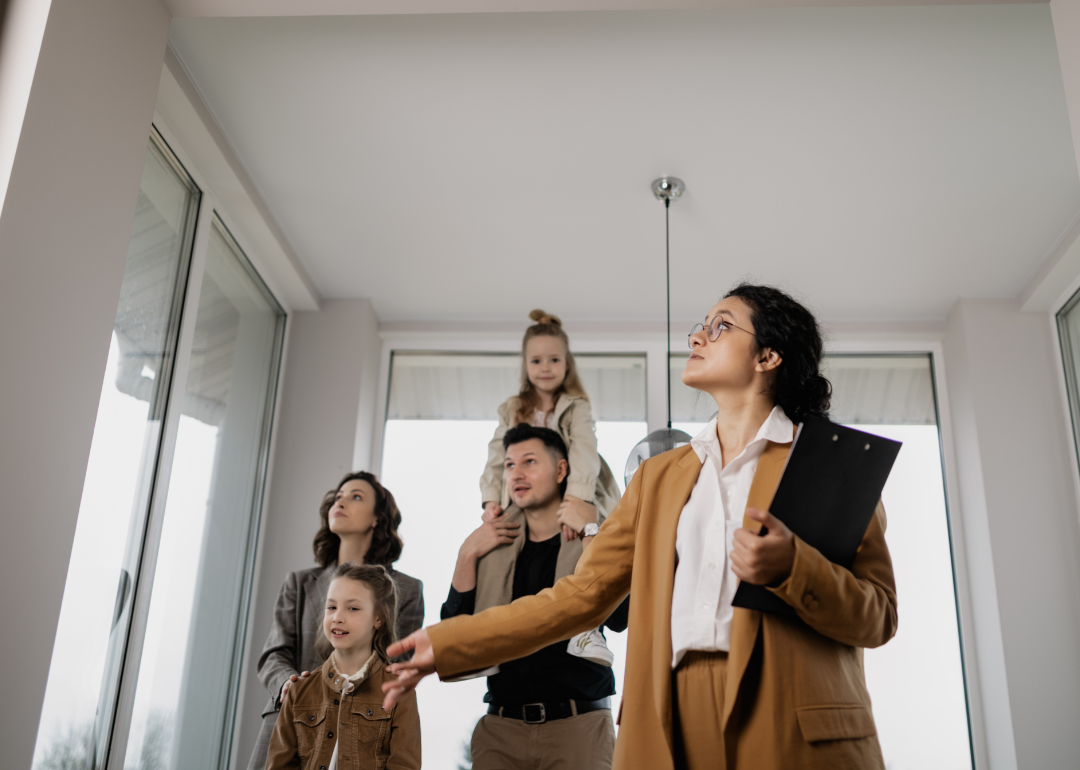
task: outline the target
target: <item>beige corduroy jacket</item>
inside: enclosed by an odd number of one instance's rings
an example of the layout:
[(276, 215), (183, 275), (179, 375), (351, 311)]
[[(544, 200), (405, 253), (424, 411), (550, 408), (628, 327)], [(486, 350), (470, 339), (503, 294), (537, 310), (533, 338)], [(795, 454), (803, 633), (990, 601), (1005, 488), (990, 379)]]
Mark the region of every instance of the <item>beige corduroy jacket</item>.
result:
[[(804, 624), (778, 615), (736, 608), (732, 624), (723, 720), (716, 728), (725, 732), (728, 770), (883, 770), (884, 766), (864, 678), (862, 648), (882, 646), (897, 629), (896, 593), (891, 560), (884, 538), (885, 512), (879, 504), (850, 570), (829, 562), (818, 551), (796, 537), (796, 556), (790, 576), (773, 591), (794, 608)], [(452, 676), (514, 659), (598, 625), (631, 592), (628, 647), (620, 725), (613, 767), (617, 770), (673, 770), (671, 606), (676, 562), (675, 544), (679, 517), (702, 468), (690, 445), (645, 461), (572, 574), (538, 594), (473, 616), (460, 616), (428, 628), (440, 677)], [(748, 499), (748, 507), (768, 509), (791, 444), (770, 442), (761, 456)], [(757, 530), (757, 523), (744, 518), (744, 526)]]
[(266, 770), (327, 770), (337, 746), (337, 770), (418, 770), (421, 766), (421, 728), (415, 693), (410, 692), (388, 711), (382, 709), (383, 683), (396, 681), (396, 677), (388, 672), (383, 661), (375, 657), (366, 676), (346, 695), (346, 679), (335, 671), (329, 661), (292, 685), (283, 700), (271, 740), (266, 763)]

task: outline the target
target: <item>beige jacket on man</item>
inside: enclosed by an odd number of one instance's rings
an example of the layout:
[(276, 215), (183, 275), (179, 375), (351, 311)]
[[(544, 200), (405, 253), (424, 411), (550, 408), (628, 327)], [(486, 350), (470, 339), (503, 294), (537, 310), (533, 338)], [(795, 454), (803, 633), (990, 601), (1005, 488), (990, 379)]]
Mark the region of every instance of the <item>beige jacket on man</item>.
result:
[[(831, 563), (798, 537), (791, 575), (773, 591), (796, 610), (805, 625), (775, 614), (734, 609), (722, 723), (729, 770), (883, 770), (884, 766), (864, 679), (862, 648), (882, 646), (897, 629), (896, 592), (890, 556), (884, 539), (885, 513), (879, 504), (850, 570)], [(612, 511), (574, 573), (536, 595), (472, 616), (460, 616), (428, 628), (439, 675), (448, 677), (525, 656), (549, 644), (599, 625), (631, 591), (628, 647), (620, 725), (613, 767), (617, 770), (673, 770), (671, 610), (676, 561), (675, 545), (679, 517), (700, 473), (701, 463), (688, 445), (643, 462), (620, 504)], [(791, 444), (770, 442), (761, 456), (748, 498), (748, 507), (768, 509)], [(756, 529), (758, 525), (747, 517), (743, 526)]]
[[(621, 493), (612, 472), (598, 452), (594, 423), (588, 398), (563, 394), (557, 400), (554, 411), (558, 432), (568, 447), (568, 462), (570, 469), (566, 493), (597, 506), (601, 520), (612, 510), (619, 500)], [(520, 404), (519, 398), (515, 396), (507, 400), (498, 408), (499, 424), (489, 444), (488, 460), (480, 482), (483, 503), (497, 501), (505, 511), (510, 505), (509, 491), (504, 482), (504, 467), (505, 451), (502, 443), (505, 433), (516, 424), (516, 417)]]

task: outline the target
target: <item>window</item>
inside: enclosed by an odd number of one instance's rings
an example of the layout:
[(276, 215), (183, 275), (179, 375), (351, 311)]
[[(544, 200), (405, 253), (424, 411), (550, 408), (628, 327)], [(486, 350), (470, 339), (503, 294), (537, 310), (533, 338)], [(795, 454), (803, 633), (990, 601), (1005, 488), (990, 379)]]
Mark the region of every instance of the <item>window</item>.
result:
[[(383, 446), (382, 481), (393, 492), (402, 512), (403, 555), (395, 567), (424, 581), (426, 624), (437, 622), (450, 584), (459, 545), (480, 522), (481, 504), (478, 481), (487, 459), (487, 447), (497, 425), (497, 407), (520, 388), (521, 357), (514, 354), (417, 353), (397, 351), (392, 356), (387, 419)], [(639, 355), (574, 354), (597, 424), (598, 448), (622, 488), (622, 467), (633, 446), (646, 435), (645, 356)], [(485, 711), (486, 680), (480, 679), (443, 686), (429, 678), (419, 686), (418, 697), (424, 740), (425, 769), (455, 770), (468, 754), (468, 742), (477, 720)], [(621, 693), (626, 634), (605, 633), (615, 656), (616, 691)]]
[[(929, 355), (833, 355), (826, 358), (825, 373), (833, 385), (831, 420), (903, 442), (903, 447), (882, 495), (888, 522), (886, 537), (892, 556), (897, 587), (900, 621), (897, 635), (885, 647), (865, 651), (866, 677), (886, 766), (895, 770), (917, 770), (931, 766), (943, 770), (969, 770), (973, 767), (950, 538), (931, 363)], [(715, 414), (715, 404), (709, 397), (683, 386), (679, 377), (685, 364), (685, 356), (671, 358), (673, 425), (695, 436)]]
[(227, 767), (234, 704), (239, 681), (247, 592), (254, 561), (256, 528), (269, 439), (270, 420), (283, 328), (283, 313), (220, 222), (213, 221), (195, 320), (194, 334), (158, 548), (126, 752), (126, 766), (144, 770)]
[(218, 221), (213, 222), (204, 255), (194, 254), (196, 224), (205, 203), (196, 185), (155, 131), (148, 148), (69, 567), (34, 757), (35, 770), (110, 766), (131, 768), (222, 767), (227, 752), (250, 574), (284, 316)]

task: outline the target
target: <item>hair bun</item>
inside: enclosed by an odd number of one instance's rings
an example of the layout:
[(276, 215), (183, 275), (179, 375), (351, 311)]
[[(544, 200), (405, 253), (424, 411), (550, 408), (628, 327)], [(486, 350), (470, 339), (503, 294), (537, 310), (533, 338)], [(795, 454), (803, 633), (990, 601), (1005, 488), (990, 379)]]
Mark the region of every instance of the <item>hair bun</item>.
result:
[(556, 316), (547, 313), (540, 309), (535, 309), (529, 313), (529, 318), (537, 324), (549, 324), (561, 327), (562, 324), (560, 319)]

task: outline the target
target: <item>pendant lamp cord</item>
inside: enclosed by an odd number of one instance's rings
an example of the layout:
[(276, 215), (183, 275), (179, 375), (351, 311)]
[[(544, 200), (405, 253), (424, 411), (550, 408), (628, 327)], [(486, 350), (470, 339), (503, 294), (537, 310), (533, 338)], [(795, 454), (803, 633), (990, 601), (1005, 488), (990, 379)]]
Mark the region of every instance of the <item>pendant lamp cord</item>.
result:
[(672, 429), (672, 421), (670, 369), (671, 343), (670, 283), (670, 230), (669, 221), (670, 197), (665, 197), (665, 229), (666, 251), (666, 286), (667, 308), (667, 358), (665, 364), (667, 383), (667, 428)]

